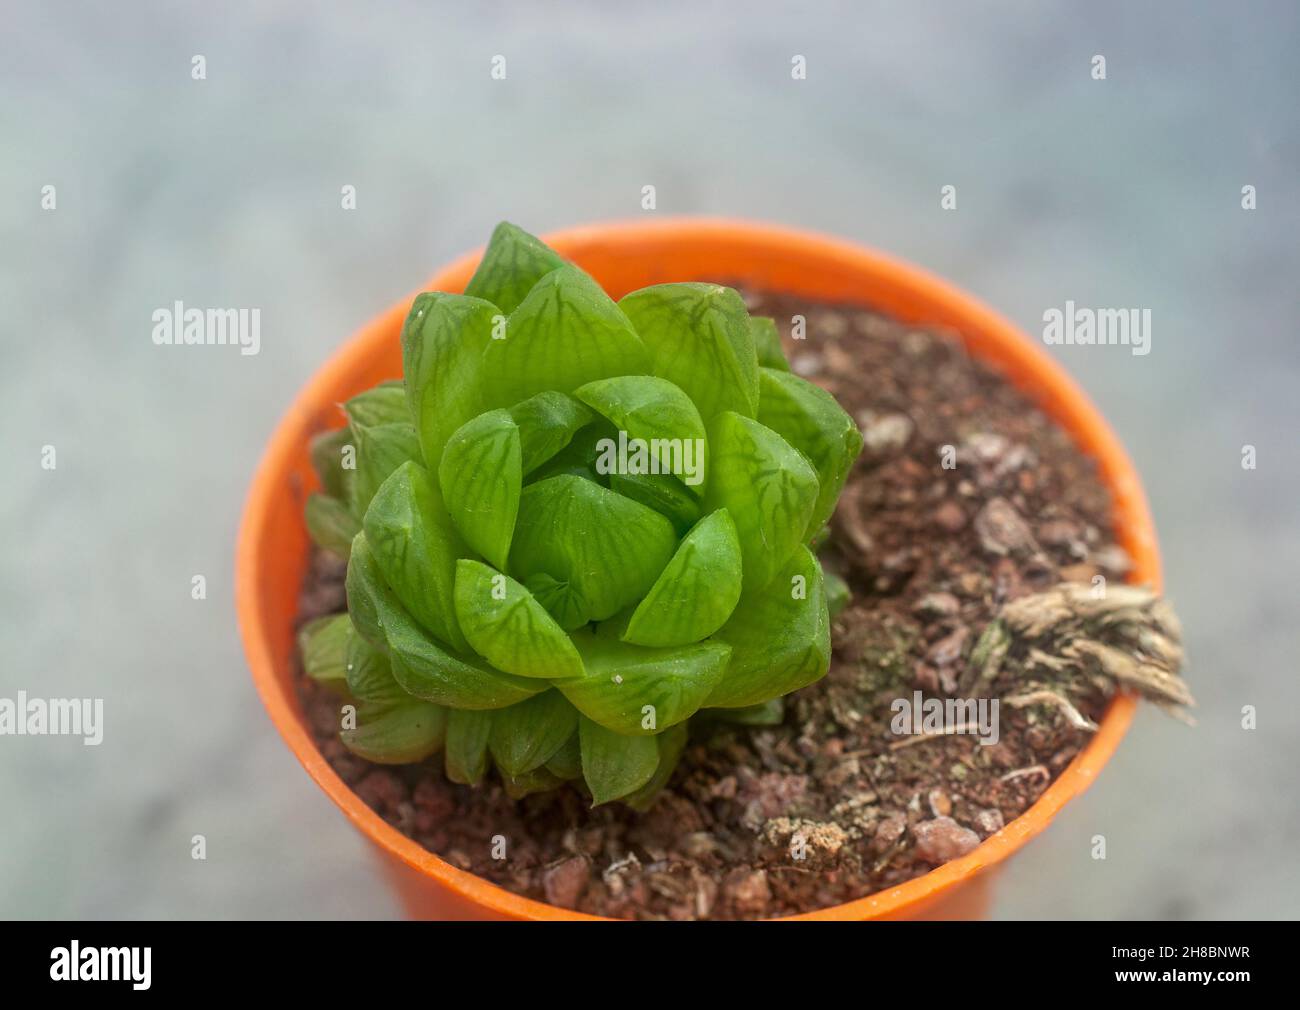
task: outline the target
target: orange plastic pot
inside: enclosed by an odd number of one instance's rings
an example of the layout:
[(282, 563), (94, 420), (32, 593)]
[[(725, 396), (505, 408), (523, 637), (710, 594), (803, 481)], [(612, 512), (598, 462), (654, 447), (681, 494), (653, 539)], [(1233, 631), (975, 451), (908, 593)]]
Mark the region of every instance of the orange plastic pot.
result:
[[(1073, 381), (1042, 349), (1004, 319), (959, 290), (913, 266), (841, 240), (770, 225), (706, 218), (592, 225), (547, 236), (553, 248), (591, 273), (614, 298), (649, 284), (689, 280), (718, 280), (818, 299), (862, 302), (906, 321), (952, 328), (962, 336), (970, 353), (994, 365), (1072, 435), (1079, 447), (1097, 460), (1115, 501), (1117, 537), (1134, 559), (1133, 581), (1160, 587), (1161, 576), (1155, 532), (1137, 475), (1116, 437)], [(317, 485), (307, 454), (311, 435), (343, 422), (337, 404), (379, 381), (401, 376), (399, 332), (410, 301), (407, 297), (366, 326), (322, 367), (301, 391), (274, 432), (250, 488), (238, 540), (236, 574), (237, 612), (253, 679), (274, 724), (305, 769), (379, 852), (381, 863), (412, 917), (439, 918), (575, 919), (589, 917), (521, 897), (452, 866), (384, 822), (332, 770), (314, 744), (295, 693), (293, 651), (297, 598), (308, 560), (309, 544), (302, 517), (305, 498)], [(898, 887), (799, 917), (812, 919), (973, 918), (986, 912), (991, 870), (1044, 829), (1067, 802), (1090, 785), (1125, 734), (1137, 702), (1123, 694), (1112, 702), (1090, 742), (1031, 808), (969, 854)], [(480, 257), (476, 251), (441, 270), (421, 290), (462, 291)]]

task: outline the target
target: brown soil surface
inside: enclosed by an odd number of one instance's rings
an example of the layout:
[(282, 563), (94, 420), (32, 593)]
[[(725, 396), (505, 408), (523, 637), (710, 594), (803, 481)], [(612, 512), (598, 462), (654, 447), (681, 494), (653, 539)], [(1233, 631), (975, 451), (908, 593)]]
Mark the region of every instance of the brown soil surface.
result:
[[(393, 770), (351, 756), (337, 739), (337, 701), (301, 677), (303, 698), (322, 751), (342, 777), (387, 821), (445, 859), (522, 895), (590, 913), (629, 918), (750, 918), (794, 914), (848, 901), (906, 881), (966, 852), (1025, 811), (1089, 739), (1052, 706), (1000, 707), (999, 742), (983, 746), (974, 734), (900, 738), (891, 731), (892, 703), (919, 690), (938, 699), (972, 692), (995, 698), (1023, 691), (1023, 669), (1010, 663), (984, 684), (970, 654), (1005, 602), (1068, 580), (1121, 579), (1130, 562), (1110, 536), (1111, 501), (1092, 464), (1029, 400), (967, 354), (958, 335), (909, 328), (865, 309), (759, 295), (748, 300), (756, 314), (772, 315), (787, 336), (795, 314), (807, 317), (807, 339), (785, 343), (794, 370), (829, 389), (858, 420), (867, 445), (839, 504), (822, 560), (850, 582), (853, 600), (833, 623), (834, 659), (827, 678), (787, 699), (784, 724), (768, 728), (698, 727), (668, 788), (646, 814), (615, 805), (590, 810), (579, 791), (569, 788), (512, 802), (497, 784), (467, 788), (445, 781), (439, 761)], [(318, 553), (303, 591), (301, 620), (343, 609), (342, 572), (338, 561)], [(1083, 718), (1099, 719), (1110, 691), (1097, 682), (1073, 686), (1070, 697)], [(507, 839), (506, 859), (493, 859), (493, 837)]]

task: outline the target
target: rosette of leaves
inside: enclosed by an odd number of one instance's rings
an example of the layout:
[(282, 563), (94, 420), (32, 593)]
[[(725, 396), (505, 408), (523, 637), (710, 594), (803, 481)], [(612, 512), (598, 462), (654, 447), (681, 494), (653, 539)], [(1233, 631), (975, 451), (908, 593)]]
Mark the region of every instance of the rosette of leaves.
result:
[[(789, 372), (772, 319), (751, 318), (736, 291), (712, 283), (673, 283), (640, 289), (614, 302), (591, 277), (524, 231), (502, 223), (464, 294), (428, 292), (416, 297), (401, 334), (405, 381), (380, 384), (346, 403), (347, 427), (318, 437), (311, 450), (324, 487), (306, 503), (307, 525), (316, 544), (347, 557), (347, 613), (315, 622), (302, 633), (306, 670), (345, 696), (342, 741), (357, 755), (386, 764), (420, 761), (441, 750), (449, 779), (475, 785), (494, 767), (512, 796), (581, 781), (597, 804), (617, 800), (643, 807), (668, 778), (685, 743), (688, 719), (705, 709), (751, 724), (773, 718), (775, 700), (824, 676), (830, 654), (827, 582), (809, 545), (826, 523), (863, 441), (854, 423), (829, 394)], [(682, 465), (687, 444), (698, 450), (693, 474)], [(621, 440), (633, 448), (622, 458), (610, 453)]]

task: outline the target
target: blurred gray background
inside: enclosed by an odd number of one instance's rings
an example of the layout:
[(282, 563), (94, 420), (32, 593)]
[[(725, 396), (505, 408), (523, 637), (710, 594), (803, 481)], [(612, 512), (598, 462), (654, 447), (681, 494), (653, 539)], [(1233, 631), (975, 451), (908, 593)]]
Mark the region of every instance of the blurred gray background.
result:
[[(358, 837), (281, 744), (252, 689), (235, 628), (231, 557), (243, 496), (267, 435), (301, 384), (353, 330), (508, 217), (533, 231), (640, 214), (641, 186), (657, 186), (659, 214), (730, 214), (820, 229), (889, 250), (947, 276), (1037, 334), (1044, 309), (1065, 303), (1152, 309), (1153, 352), (1137, 358), (1121, 347), (1053, 348), (1118, 430), (1144, 476), (1162, 538), (1169, 589), (1186, 624), (1201, 725), (1194, 731), (1146, 709), (1095, 787), (1010, 865), (999, 890), (998, 917), (1293, 917), (1300, 914), (1297, 643), (1300, 212), (1298, 11), (1288, 3), (529, 4), (17, 3), (6, 0), (0, 20), (0, 396), (5, 554), (0, 592), (0, 696), (103, 696), (107, 730), (98, 749), (68, 738), (0, 738), (0, 915), (7, 917), (386, 917), (398, 914)], [(262, 353), (152, 345), (151, 312), (179, 298), (189, 305), (261, 307)], [(193, 834), (208, 836), (208, 860), (189, 858)], [(340, 209), (340, 186), (357, 186), (357, 210)], [(941, 211), (939, 189), (957, 186), (958, 209)], [(208, 599), (190, 599), (193, 574), (207, 576)], [(1240, 728), (1242, 705), (1258, 707), (1258, 729)], [(1092, 835), (1108, 837), (1106, 861), (1090, 858)], [(493, 55), (507, 56), (507, 80), (489, 78)], [(1257, 187), (1258, 210), (1241, 209), (1241, 186)], [(791, 80), (792, 55), (807, 57), (807, 80)], [(1107, 80), (1090, 78), (1093, 54), (1107, 57)], [(1245, 443), (1257, 446), (1258, 470), (1239, 465)], [(45, 444), (57, 446), (57, 471), (39, 466)], [(44, 185), (57, 187), (57, 210), (41, 210)], [(206, 57), (207, 80), (191, 79), (193, 55)]]

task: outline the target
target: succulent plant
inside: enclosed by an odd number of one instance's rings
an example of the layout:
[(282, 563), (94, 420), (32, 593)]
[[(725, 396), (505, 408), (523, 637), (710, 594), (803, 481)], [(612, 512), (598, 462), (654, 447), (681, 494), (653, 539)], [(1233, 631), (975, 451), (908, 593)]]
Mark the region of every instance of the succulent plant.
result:
[(582, 781), (597, 804), (617, 800), (644, 807), (667, 780), (686, 741), (688, 721), (702, 710), (751, 725), (781, 718), (779, 698), (824, 676), (830, 660), (828, 591), (810, 544), (825, 525), (863, 441), (853, 422), (828, 393), (789, 372), (773, 320), (751, 318), (736, 291), (711, 283), (672, 283), (643, 288), (614, 302), (591, 277), (521, 229), (502, 223), (464, 294), (424, 293), (415, 298), (401, 335), (405, 381), (380, 384), (345, 403), (347, 427), (317, 437), (311, 451), (323, 488), (306, 503), (307, 526), (317, 545), (347, 557), (347, 613), (312, 622), (301, 633), (306, 672), (347, 697), (342, 741), (361, 757), (386, 764), (420, 761), (441, 750), (450, 779), (475, 785), (494, 765), (512, 796)]

